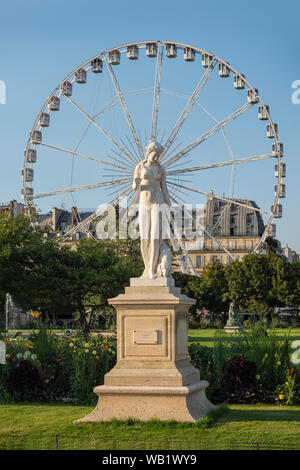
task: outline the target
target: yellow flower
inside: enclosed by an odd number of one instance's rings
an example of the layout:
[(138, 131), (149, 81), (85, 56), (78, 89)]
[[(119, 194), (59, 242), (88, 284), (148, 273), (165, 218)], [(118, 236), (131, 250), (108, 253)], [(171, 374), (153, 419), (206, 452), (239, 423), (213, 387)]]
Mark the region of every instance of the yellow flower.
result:
[(85, 348), (88, 348), (90, 346), (88, 345), (90, 344), (86, 343), (84, 344)]
[(88, 353), (89, 351), (89, 349), (85, 349), (85, 352)]
[(260, 375), (256, 375), (256, 379), (259, 380), (260, 379)]
[(93, 355), (96, 355), (97, 353), (97, 351), (95, 349), (93, 352)]
[(285, 385), (289, 385), (289, 383), (287, 382), (285, 382)]
[(279, 362), (278, 360), (277, 365), (280, 366), (281, 364), (280, 360)]
[(280, 394), (279, 397), (280, 400), (283, 400), (284, 399), (284, 395), (282, 394)]
[(73, 347), (74, 345), (75, 344), (71, 343), (70, 342), (69, 347)]

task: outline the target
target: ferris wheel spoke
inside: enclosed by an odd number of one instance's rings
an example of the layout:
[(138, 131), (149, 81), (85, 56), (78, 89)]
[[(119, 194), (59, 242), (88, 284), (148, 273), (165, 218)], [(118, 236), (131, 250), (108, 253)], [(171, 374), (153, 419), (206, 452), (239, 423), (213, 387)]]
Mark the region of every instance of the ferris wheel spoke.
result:
[(173, 143), (180, 129), (187, 118), (198, 98), (200, 94), (207, 82), (212, 73), (217, 62), (213, 57), (208, 67), (198, 83), (194, 91), (190, 97), (186, 105), (177, 121), (174, 126), (165, 144), (164, 145), (164, 149), (161, 157), (163, 162), (163, 157)]
[(77, 191), (81, 191), (98, 188), (101, 187), (117, 185), (123, 184), (123, 183), (132, 181), (132, 178), (128, 178), (124, 179), (112, 181), (96, 183), (96, 184), (85, 185), (76, 187), (71, 187), (60, 190), (56, 190), (48, 192), (36, 194), (31, 196), (31, 199), (35, 199), (40, 198), (47, 197), (60, 194), (76, 192)]
[(157, 130), (158, 117), (159, 105), (160, 91), (160, 87), (162, 68), (163, 53), (164, 49), (161, 45), (158, 53), (157, 55), (156, 70), (154, 88), (153, 101), (152, 112), (152, 116), (150, 136), (150, 141), (156, 141), (157, 137)]
[[(65, 241), (70, 237), (76, 233), (80, 231), (86, 231), (87, 229), (93, 221), (99, 217), (99, 211), (96, 211), (77, 225), (73, 227), (67, 232), (66, 232), (62, 238), (62, 241)], [(125, 197), (135, 191), (130, 187), (122, 192), (122, 193), (104, 205), (108, 206), (111, 205), (116, 206), (116, 205), (122, 197)]]
[(226, 202), (230, 202), (233, 204), (248, 208), (258, 212), (264, 213), (272, 216), (273, 214), (272, 212), (266, 211), (259, 208), (254, 207), (247, 204), (241, 203), (236, 200), (228, 198), (218, 196), (213, 193), (208, 193), (189, 187), (175, 183), (169, 183), (187, 190), (201, 194), (210, 197)]
[(124, 171), (128, 172), (133, 173), (133, 170), (128, 168), (123, 167), (114, 163), (113, 163), (95, 158), (88, 155), (84, 154), (57, 146), (43, 142), (40, 142), (39, 144), (53, 149), (68, 153), (76, 156), (94, 161), (113, 167), (124, 170)]
[(196, 139), (182, 150), (176, 154), (168, 160), (164, 162), (163, 166), (167, 167), (179, 160), (203, 142), (215, 134), (224, 127), (226, 126), (253, 106), (253, 103), (246, 103), (241, 107), (225, 118), (206, 132)]
[(131, 160), (136, 164), (137, 162), (113, 137), (106, 131), (90, 116), (76, 103), (68, 96), (63, 93), (63, 95), (73, 106), (91, 122), (105, 137), (109, 140), (123, 153)]
[[(129, 144), (130, 148), (128, 146), (124, 141), (125, 140), (121, 139), (120, 140), (125, 149), (127, 149), (129, 153), (132, 152), (139, 160), (139, 154), (138, 156), (137, 151), (133, 144), (130, 140), (128, 136), (127, 135), (125, 136)], [(130, 149), (131, 147), (131, 151)]]
[(168, 175), (174, 175), (194, 172), (213, 168), (239, 164), (250, 162), (263, 160), (267, 159), (274, 158), (273, 154), (270, 153), (248, 157), (244, 158), (228, 160), (229, 161), (218, 162), (209, 164), (205, 164), (193, 167), (174, 170), (168, 171), (165, 173)]
[(105, 62), (116, 91), (122, 108), (130, 129), (132, 136), (134, 140), (139, 153), (141, 159), (145, 158), (144, 157), (142, 145), (139, 138), (137, 134), (130, 114), (128, 109), (122, 92), (112, 67), (106, 59)]

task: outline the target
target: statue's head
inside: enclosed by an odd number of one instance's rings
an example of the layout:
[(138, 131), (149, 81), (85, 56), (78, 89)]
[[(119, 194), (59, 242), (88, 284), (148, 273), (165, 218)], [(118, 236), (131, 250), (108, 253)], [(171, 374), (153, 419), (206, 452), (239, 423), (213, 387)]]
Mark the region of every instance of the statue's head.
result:
[(150, 162), (150, 163), (154, 163), (157, 161), (163, 150), (163, 148), (161, 144), (155, 141), (151, 141), (148, 145), (146, 149), (146, 160)]

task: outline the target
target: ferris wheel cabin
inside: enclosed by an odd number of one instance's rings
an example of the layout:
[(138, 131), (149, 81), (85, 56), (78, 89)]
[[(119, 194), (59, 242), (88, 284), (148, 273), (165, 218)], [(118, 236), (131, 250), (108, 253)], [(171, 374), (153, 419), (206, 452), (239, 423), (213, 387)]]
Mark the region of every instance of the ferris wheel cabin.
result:
[(76, 70), (75, 75), (75, 79), (77, 83), (81, 84), (85, 84), (87, 80), (87, 74), (85, 69), (81, 68), (81, 69)]
[(28, 182), (32, 182), (33, 180), (33, 178), (34, 170), (30, 168), (23, 168), (21, 173), (23, 181), (24, 179)]
[(153, 58), (157, 56), (157, 45), (154, 43), (147, 43), (146, 46), (146, 56), (149, 57)]
[(167, 44), (166, 45), (166, 54), (168, 58), (176, 58), (177, 56), (177, 48), (175, 44), (169, 44), (171, 43)]
[(120, 52), (117, 50), (113, 50), (115, 51), (110, 51), (109, 54), (108, 59), (108, 63), (112, 65), (119, 65), (120, 63)]
[(35, 163), (36, 161), (36, 150), (34, 149), (29, 149), (26, 153), (26, 149), (25, 152), (24, 151), (26, 157), (27, 154), (27, 162), (30, 163)]
[(68, 82), (69, 81), (65, 81), (61, 86), (61, 91), (64, 95), (68, 96), (72, 96), (72, 83)]
[(275, 208), (275, 213), (274, 210), (274, 205), (271, 206), (271, 210), (274, 214), (275, 218), (281, 218), (282, 216), (282, 206), (281, 204), (277, 204)]
[(204, 68), (208, 68), (210, 65), (213, 59), (213, 56), (209, 54), (204, 53), (203, 55), (202, 53), (202, 65)]
[(132, 45), (127, 47), (127, 55), (128, 59), (133, 60), (137, 60), (139, 56), (139, 50), (137, 46), (136, 45)]
[(276, 226), (275, 224), (271, 224), (270, 227), (269, 227), (267, 232), (268, 236), (270, 236), (274, 238), (276, 235)]
[(230, 73), (230, 69), (229, 68), (226, 64), (219, 62), (219, 75), (220, 77), (225, 78), (229, 77)]
[(269, 106), (267, 105), (260, 105), (258, 108), (258, 118), (261, 120), (268, 120), (269, 118)]
[(279, 177), (279, 169), (280, 169), (280, 176), (283, 178), (287, 177), (286, 176), (286, 164), (284, 163), (280, 163), (280, 167), (279, 166), (279, 164), (275, 164), (275, 177)]
[(39, 125), (42, 127), (49, 127), (50, 121), (50, 115), (47, 113), (41, 113), (39, 120)]
[(256, 89), (248, 89), (247, 91), (247, 95), (248, 103), (250, 104), (254, 104), (258, 102), (258, 89), (254, 88)]
[(272, 124), (268, 123), (270, 124), (267, 124), (267, 137), (270, 138), (275, 138), (275, 134), (279, 133), (278, 132), (278, 126), (277, 124), (273, 124), (274, 126), (274, 130)]
[(60, 107), (60, 98), (56, 96), (52, 96), (49, 102), (49, 109), (52, 111), (58, 111)]
[[(285, 198), (286, 196), (286, 188), (285, 184), (280, 184), (279, 187), (279, 198)], [(276, 197), (277, 192), (278, 186), (279, 185), (275, 184), (274, 189), (274, 194)]]
[(234, 88), (240, 90), (245, 88), (245, 85), (242, 77), (246, 78), (245, 77), (242, 73), (241, 76), (235, 74), (234, 79)]
[(21, 199), (25, 200), (25, 197), (28, 197), (33, 196), (33, 188), (29, 187), (25, 187), (24, 189), (24, 186), (21, 190)]
[(42, 132), (37, 130), (36, 130), (32, 132), (31, 140), (34, 141), (35, 144), (40, 144), (38, 143), (42, 142)]
[[(275, 143), (273, 143), (272, 146), (272, 153), (274, 157), (283, 157), (283, 145), (282, 143), (278, 143), (278, 145)], [(279, 150), (278, 152), (278, 148), (279, 146)]]
[(184, 49), (184, 60), (188, 61), (186, 62), (191, 62), (195, 61), (195, 53), (194, 49), (186, 47)]
[(100, 58), (96, 58), (91, 61), (91, 69), (93, 73), (102, 73), (103, 67), (103, 62)]

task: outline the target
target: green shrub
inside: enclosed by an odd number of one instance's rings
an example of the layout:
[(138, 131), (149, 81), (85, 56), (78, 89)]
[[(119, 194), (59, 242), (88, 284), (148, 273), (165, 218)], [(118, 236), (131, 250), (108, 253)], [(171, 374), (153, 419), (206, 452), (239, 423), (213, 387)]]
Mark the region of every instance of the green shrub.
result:
[(212, 349), (206, 346), (203, 346), (198, 343), (191, 343), (189, 346), (189, 358), (192, 364), (196, 368), (200, 371), (200, 378), (206, 380), (210, 380), (212, 375), (213, 366)]

